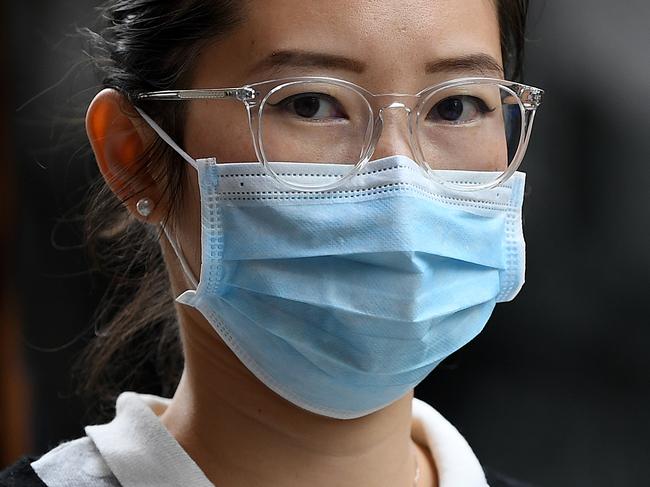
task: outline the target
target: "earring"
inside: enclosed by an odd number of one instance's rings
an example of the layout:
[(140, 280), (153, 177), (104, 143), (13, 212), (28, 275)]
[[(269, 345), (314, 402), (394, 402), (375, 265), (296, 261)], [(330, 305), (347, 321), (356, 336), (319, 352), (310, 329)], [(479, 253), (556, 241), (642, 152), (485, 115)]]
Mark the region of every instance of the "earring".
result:
[(143, 198), (138, 201), (136, 205), (136, 209), (138, 213), (142, 216), (146, 218), (151, 215), (153, 211), (155, 206), (152, 200), (148, 198)]

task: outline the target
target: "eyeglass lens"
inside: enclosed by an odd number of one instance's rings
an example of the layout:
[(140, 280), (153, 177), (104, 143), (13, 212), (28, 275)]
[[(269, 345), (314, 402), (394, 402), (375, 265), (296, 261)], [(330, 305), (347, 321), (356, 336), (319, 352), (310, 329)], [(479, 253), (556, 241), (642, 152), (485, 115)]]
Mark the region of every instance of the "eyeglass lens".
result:
[[(415, 115), (414, 132), (416, 157), (432, 171), (459, 170), (492, 172), (495, 180), (512, 164), (519, 145), (522, 131), (522, 111), (519, 98), (507, 88), (492, 82), (476, 82), (435, 91), (425, 96)], [(353, 171), (369, 144), (373, 122), (371, 108), (363, 95), (350, 87), (322, 81), (288, 83), (273, 90), (264, 100), (260, 114), (260, 142), (263, 153), (268, 163), (304, 162), (318, 164), (341, 164)]]

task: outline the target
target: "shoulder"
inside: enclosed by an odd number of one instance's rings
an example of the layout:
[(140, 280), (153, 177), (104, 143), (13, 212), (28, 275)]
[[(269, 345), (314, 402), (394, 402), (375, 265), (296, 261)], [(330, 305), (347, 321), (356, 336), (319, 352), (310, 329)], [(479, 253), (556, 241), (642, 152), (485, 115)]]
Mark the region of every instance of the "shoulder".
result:
[(29, 487), (33, 486), (42, 487), (83, 487), (87, 486), (100, 487), (119, 487), (119, 483), (113, 474), (90, 438), (84, 437), (75, 440), (63, 443), (34, 461), (34, 458), (26, 457), (12, 466), (0, 475), (0, 487)]

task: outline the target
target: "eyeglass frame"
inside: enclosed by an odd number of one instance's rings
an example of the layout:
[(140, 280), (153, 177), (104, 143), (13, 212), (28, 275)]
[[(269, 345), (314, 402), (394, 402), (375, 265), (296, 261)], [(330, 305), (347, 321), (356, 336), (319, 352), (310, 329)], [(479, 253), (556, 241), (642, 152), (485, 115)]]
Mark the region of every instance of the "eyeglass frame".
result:
[[(154, 91), (141, 93), (136, 96), (135, 100), (158, 101), (214, 100), (232, 99), (240, 101), (245, 105), (255, 152), (259, 161), (275, 180), (293, 189), (304, 191), (325, 191), (334, 189), (360, 172), (369, 161), (375, 150), (383, 129), (383, 113), (384, 109), (401, 108), (407, 110), (408, 118), (409, 144), (417, 162), (431, 179), (444, 186), (463, 191), (473, 191), (493, 188), (503, 183), (515, 173), (524, 158), (529, 143), (536, 112), (543, 100), (544, 90), (517, 82), (487, 77), (465, 77), (450, 80), (427, 87), (415, 94), (388, 93), (384, 94), (375, 94), (353, 82), (331, 77), (306, 76), (282, 78), (257, 82), (233, 88), (187, 89)], [(305, 82), (316, 82), (331, 83), (355, 91), (365, 99), (370, 115), (364, 148), (361, 157), (349, 174), (329, 184), (316, 187), (307, 187), (283, 179), (272, 169), (271, 164), (278, 161), (268, 161), (263, 146), (263, 127), (260, 121), (267, 100), (277, 91), (291, 84)], [(414, 132), (420, 119), (421, 108), (430, 97), (443, 90), (456, 87), (483, 83), (492, 83), (504, 89), (517, 98), (521, 116), (521, 131), (516, 152), (510, 165), (496, 180), (489, 183), (472, 185), (458, 185), (438, 177), (424, 158), (418, 137)], [(376, 109), (374, 100), (387, 97), (418, 99), (412, 108), (397, 100)], [(260, 90), (268, 87), (268, 91)]]

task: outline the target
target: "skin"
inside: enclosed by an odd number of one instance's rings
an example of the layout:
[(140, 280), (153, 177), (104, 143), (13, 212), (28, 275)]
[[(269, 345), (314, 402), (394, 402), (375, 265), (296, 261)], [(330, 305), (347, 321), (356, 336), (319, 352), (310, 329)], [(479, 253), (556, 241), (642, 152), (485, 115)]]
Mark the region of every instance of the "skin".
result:
[[(182, 379), (170, 406), (160, 415), (163, 423), (216, 486), (409, 486), (413, 485), (415, 466), (410, 432), (412, 391), (383, 409), (359, 419), (337, 420), (304, 411), (275, 394), (249, 372), (196, 310), (178, 304), (177, 310), (186, 363)], [(375, 93), (413, 93), (444, 80), (470, 75), (502, 77), (502, 72), (447, 70), (426, 74), (424, 66), (439, 59), (483, 53), (502, 63), (496, 10), (491, 0), (328, 0), (253, 0), (245, 22), (227, 37), (207, 45), (200, 53), (189, 88), (227, 87), (286, 76), (321, 75), (347, 79)], [(159, 224), (168, 210), (162, 183), (139, 167), (138, 156), (156, 136), (117, 92), (105, 89), (95, 97), (87, 113), (87, 131), (100, 169), (109, 185), (136, 218), (153, 225)], [(195, 158), (214, 156), (222, 162), (256, 161), (243, 105), (231, 101), (191, 102), (185, 130), (184, 149)], [(183, 196), (183, 214), (173, 220), (172, 228), (195, 275), (200, 275), (200, 205), (196, 172), (188, 164)], [(366, 64), (362, 73), (328, 66), (276, 66), (260, 70), (255, 67), (272, 53), (286, 50), (314, 51), (356, 59)], [(393, 110), (388, 116), (373, 159), (401, 153), (411, 157), (404, 111)], [(162, 243), (174, 297), (191, 287), (166, 239)], [(426, 448), (415, 449), (421, 470), (419, 486), (435, 486), (439, 482), (436, 467)], [(126, 198), (124, 194), (144, 194), (156, 203), (155, 211), (145, 220), (134, 208), (139, 197)]]

